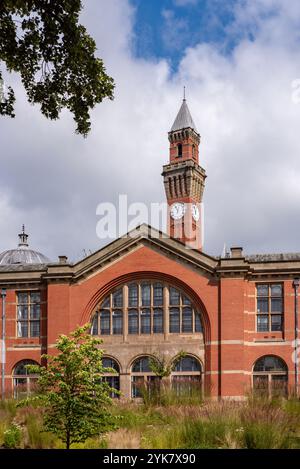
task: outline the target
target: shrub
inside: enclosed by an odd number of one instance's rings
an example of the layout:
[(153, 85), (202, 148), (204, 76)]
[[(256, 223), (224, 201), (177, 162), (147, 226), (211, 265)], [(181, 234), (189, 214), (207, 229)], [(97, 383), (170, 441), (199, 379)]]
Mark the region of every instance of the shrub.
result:
[(4, 430), (3, 440), (3, 444), (5, 448), (14, 449), (19, 447), (21, 443), (22, 436), (22, 432), (20, 427), (16, 424), (11, 424), (9, 428), (5, 431)]

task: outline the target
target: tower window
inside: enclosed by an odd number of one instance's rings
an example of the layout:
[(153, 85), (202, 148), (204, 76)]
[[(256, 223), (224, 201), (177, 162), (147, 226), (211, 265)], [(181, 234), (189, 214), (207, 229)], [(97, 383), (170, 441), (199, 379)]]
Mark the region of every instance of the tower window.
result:
[(41, 302), (40, 291), (29, 291), (25, 292), (17, 292), (17, 337), (40, 337), (40, 322)]
[(182, 145), (180, 142), (177, 146), (177, 156), (178, 158), (182, 157)]

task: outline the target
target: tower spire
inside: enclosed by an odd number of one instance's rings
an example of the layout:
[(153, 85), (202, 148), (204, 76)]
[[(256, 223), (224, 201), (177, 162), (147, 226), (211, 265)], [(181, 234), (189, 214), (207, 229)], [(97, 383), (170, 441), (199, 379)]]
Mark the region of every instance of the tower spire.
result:
[(186, 88), (184, 85), (183, 90), (183, 101), (187, 100), (186, 99)]
[(28, 234), (25, 233), (25, 226), (23, 223), (22, 228), (22, 232), (18, 234), (19, 240), (18, 246), (20, 247), (23, 246), (28, 246)]

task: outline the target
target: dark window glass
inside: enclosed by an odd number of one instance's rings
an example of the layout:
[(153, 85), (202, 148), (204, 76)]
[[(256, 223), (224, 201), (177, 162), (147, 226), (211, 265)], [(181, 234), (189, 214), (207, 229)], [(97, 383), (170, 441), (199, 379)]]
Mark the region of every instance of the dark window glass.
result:
[(103, 310), (105, 311), (101, 311), (100, 316), (100, 331), (101, 335), (109, 335), (110, 333), (110, 313), (111, 312)]
[(163, 304), (163, 288), (162, 284), (158, 283), (155, 283), (153, 289), (153, 302), (154, 306), (162, 306)]
[(113, 359), (108, 357), (104, 357), (102, 360), (102, 364), (104, 368), (111, 368), (118, 372), (119, 372), (119, 366), (117, 362)]
[(30, 302), (33, 303), (40, 303), (41, 299), (40, 296), (40, 292), (34, 291), (36, 292), (31, 292), (30, 295)]
[(150, 306), (151, 302), (151, 291), (150, 284), (142, 284), (141, 288), (142, 292), (142, 306)]
[(28, 322), (26, 321), (27, 322), (22, 321), (18, 321), (17, 327), (18, 331), (17, 330), (18, 336), (19, 337), (28, 337)]
[(96, 313), (93, 320), (92, 325), (91, 334), (93, 335), (97, 335), (99, 334), (98, 327), (99, 313)]
[(268, 313), (269, 311), (269, 302), (268, 298), (258, 298), (257, 301), (257, 312), (260, 313)]
[(26, 305), (18, 305), (18, 308), (17, 313), (18, 319), (27, 320), (28, 318), (28, 306)]
[(271, 296), (282, 296), (282, 285), (278, 284), (279, 285), (273, 285), (275, 284), (271, 285)]
[(192, 316), (192, 309), (190, 308), (183, 308), (182, 315), (182, 332), (187, 333), (188, 333), (193, 331)]
[(269, 289), (268, 285), (257, 285), (257, 296), (268, 296), (269, 294)]
[(163, 333), (163, 310), (161, 309), (155, 309), (153, 312), (153, 333)]
[(137, 307), (138, 305), (138, 285), (136, 284), (130, 284), (128, 288), (128, 299), (129, 307)]
[(269, 330), (269, 316), (267, 315), (258, 315), (257, 318), (257, 331), (260, 332), (264, 332)]
[(254, 367), (254, 371), (256, 372), (267, 371), (271, 372), (278, 371), (283, 371), (281, 372), (287, 371), (287, 369), (286, 365), (283, 360), (278, 357), (272, 356), (266, 356), (257, 360)]
[(20, 292), (17, 294), (18, 300), (18, 304), (27, 304), (28, 302), (28, 292)]
[(282, 329), (282, 315), (273, 315), (275, 314), (271, 315), (271, 330), (274, 331), (281, 331)]
[(131, 334), (137, 334), (139, 333), (139, 329), (138, 312), (137, 310), (129, 310), (128, 315), (128, 333)]
[[(120, 380), (119, 376), (104, 376), (103, 379), (109, 386), (117, 391), (121, 390), (120, 389)], [(114, 398), (118, 398), (119, 396), (119, 394), (113, 391), (110, 393), (110, 397)]]
[(112, 315), (113, 327), (113, 334), (115, 334), (119, 335), (123, 333), (123, 312), (121, 311), (114, 311)]
[(181, 358), (176, 364), (174, 371), (180, 372), (197, 371), (201, 371), (201, 367), (199, 362), (195, 358), (190, 356), (186, 356), (186, 357)]
[(142, 357), (137, 359), (136, 359), (132, 366), (132, 372), (151, 372), (149, 364), (149, 357)]
[(283, 309), (283, 305), (282, 298), (272, 298), (271, 301), (271, 312), (273, 313), (275, 312), (282, 313)]
[(32, 304), (30, 310), (30, 319), (34, 320), (35, 319), (40, 319), (40, 304)]
[(288, 384), (287, 375), (272, 375), (271, 378), (271, 392), (273, 396), (287, 396), (288, 392)]
[(183, 305), (191, 305), (191, 303), (190, 299), (185, 296), (182, 296), (182, 301)]
[(101, 308), (109, 308), (110, 306), (110, 296), (106, 297), (103, 301), (101, 305)]
[(180, 303), (180, 294), (178, 290), (172, 287), (170, 287), (170, 305), (179, 305)]
[(169, 313), (170, 313), (169, 318), (169, 329), (170, 333), (179, 333), (180, 331), (180, 316), (179, 309), (177, 308), (170, 308)]
[(150, 310), (148, 309), (141, 311), (141, 334), (150, 334), (151, 332), (151, 319)]
[(178, 157), (182, 157), (182, 144), (179, 143), (177, 146), (177, 155)]
[(113, 293), (113, 307), (122, 307), (123, 305), (123, 292), (122, 288)]
[(202, 325), (200, 316), (198, 312), (195, 312), (195, 332), (202, 332)]
[(30, 324), (30, 336), (33, 337), (39, 337), (40, 335), (40, 322), (38, 321), (31, 321)]
[(132, 376), (132, 398), (137, 398), (142, 397), (142, 389), (144, 386), (144, 377), (142, 376)]

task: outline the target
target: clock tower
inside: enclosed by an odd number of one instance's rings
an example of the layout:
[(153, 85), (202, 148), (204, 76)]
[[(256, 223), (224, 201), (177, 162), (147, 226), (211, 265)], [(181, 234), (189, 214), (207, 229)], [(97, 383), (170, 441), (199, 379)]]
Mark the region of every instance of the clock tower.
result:
[(170, 144), (169, 159), (169, 164), (163, 166), (163, 172), (164, 184), (168, 205), (168, 234), (172, 237), (178, 239), (186, 244), (189, 248), (201, 250), (202, 246), (203, 211), (202, 204), (202, 200), (206, 175), (205, 171), (199, 164), (199, 154), (200, 136), (197, 130), (184, 97), (182, 104), (168, 136)]

